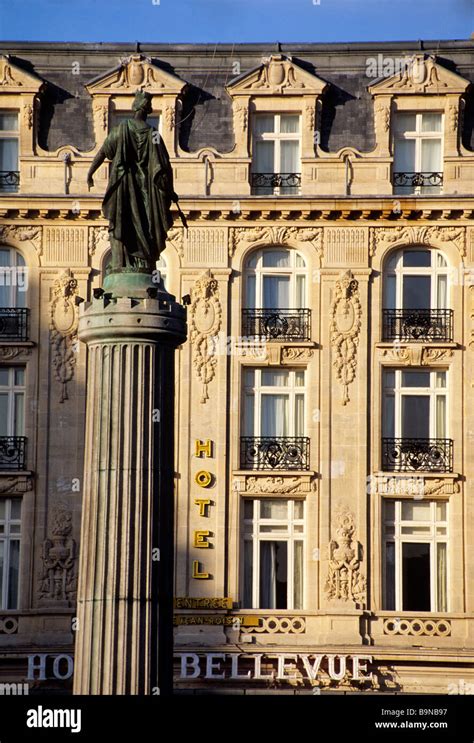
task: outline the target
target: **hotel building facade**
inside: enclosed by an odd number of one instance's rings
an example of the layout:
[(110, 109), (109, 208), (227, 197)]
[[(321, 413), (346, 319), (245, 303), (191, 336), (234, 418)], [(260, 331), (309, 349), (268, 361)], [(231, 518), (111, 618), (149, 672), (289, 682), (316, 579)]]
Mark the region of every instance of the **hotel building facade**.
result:
[(176, 690), (281, 693), (474, 693), (474, 395), (474, 39), (464, 41), (343, 44), (224, 45), (0, 43), (0, 677), (3, 682), (29, 682), (30, 692), (71, 691), (73, 667), (81, 516), (87, 375), (87, 350), (76, 338), (80, 306), (103, 281), (109, 258), (108, 225), (100, 210), (110, 166), (100, 166), (92, 191), (87, 191), (86, 172), (109, 130), (129, 113), (137, 88), (153, 93), (153, 119), (169, 152), (188, 230), (176, 219), (158, 266), (168, 290), (188, 305), (188, 339), (176, 353), (175, 604)]

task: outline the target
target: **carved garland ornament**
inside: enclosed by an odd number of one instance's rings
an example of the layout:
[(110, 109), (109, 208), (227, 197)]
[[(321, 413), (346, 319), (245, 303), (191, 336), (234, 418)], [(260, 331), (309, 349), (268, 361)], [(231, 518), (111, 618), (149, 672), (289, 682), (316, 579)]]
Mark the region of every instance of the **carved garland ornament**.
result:
[(77, 338), (78, 314), (74, 299), (77, 294), (77, 281), (72, 275), (70, 269), (66, 269), (57, 280), (55, 280), (51, 291), (52, 299), (50, 309), (50, 342), (53, 356), (52, 361), (56, 379), (61, 385), (60, 403), (68, 399), (68, 392), (67, 385), (73, 378), (76, 361), (75, 346)]
[(341, 506), (335, 513), (335, 527), (336, 539), (331, 540), (328, 547), (329, 557), (328, 575), (325, 587), (328, 598), (343, 601), (351, 601), (355, 603), (364, 605), (366, 600), (366, 580), (361, 571), (361, 562), (363, 558), (362, 545), (354, 537), (355, 532), (354, 515), (347, 507)]
[(208, 399), (208, 384), (214, 379), (217, 360), (214, 350), (213, 338), (218, 334), (221, 327), (222, 308), (219, 300), (218, 283), (208, 269), (195, 283), (191, 291), (190, 322), (190, 338), (193, 349), (193, 365), (197, 375), (203, 384), (200, 402), (204, 404)]
[(466, 229), (462, 227), (425, 226), (421, 227), (409, 226), (400, 226), (392, 228), (371, 228), (370, 247), (370, 256), (373, 257), (376, 253), (380, 245), (411, 244), (417, 244), (430, 245), (434, 242), (442, 243), (447, 242), (451, 242), (456, 246), (462, 258), (466, 256)]
[(320, 257), (322, 256), (322, 228), (299, 228), (294, 226), (286, 227), (263, 226), (253, 228), (239, 227), (233, 228), (231, 232), (231, 238), (229, 244), (229, 254), (232, 258), (236, 249), (243, 245), (252, 243), (285, 244), (289, 241), (304, 243), (309, 243), (317, 252)]
[(42, 252), (41, 247), (42, 229), (41, 227), (9, 225), (0, 225), (0, 241), (11, 239), (17, 240), (21, 242), (28, 240), (32, 242), (32, 243), (40, 256)]
[(357, 364), (357, 349), (361, 324), (361, 314), (362, 310), (359, 296), (358, 283), (350, 270), (341, 275), (336, 283), (334, 296), (330, 310), (331, 321), (330, 326), (330, 338), (335, 357), (333, 363), (337, 378), (343, 387), (342, 405), (346, 405), (350, 400), (348, 392), (349, 386), (355, 377)]
[(63, 503), (57, 503), (53, 508), (52, 525), (50, 536), (43, 541), (42, 556), (43, 568), (40, 580), (39, 595), (40, 600), (55, 601), (66, 601), (73, 605), (76, 599), (77, 587), (76, 562), (77, 554), (76, 543), (72, 536), (72, 514), (67, 505)]

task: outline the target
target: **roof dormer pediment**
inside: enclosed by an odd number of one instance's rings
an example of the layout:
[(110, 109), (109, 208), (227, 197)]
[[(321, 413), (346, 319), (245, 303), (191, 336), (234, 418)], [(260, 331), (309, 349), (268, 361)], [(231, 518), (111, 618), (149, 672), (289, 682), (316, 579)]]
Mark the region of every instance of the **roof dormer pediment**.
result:
[(178, 95), (182, 92), (187, 83), (181, 79), (154, 64), (150, 58), (138, 54), (122, 59), (119, 66), (92, 80), (85, 86), (91, 95), (103, 94), (114, 95), (122, 93), (131, 94), (138, 88), (146, 90), (153, 94)]
[(322, 93), (327, 86), (326, 82), (315, 75), (309, 72), (295, 62), (289, 57), (282, 55), (273, 55), (263, 61), (261, 65), (235, 78), (226, 87), (227, 91), (231, 97), (239, 95), (308, 95), (317, 95)]
[(367, 88), (371, 94), (399, 95), (410, 94), (462, 94), (471, 83), (466, 79), (439, 64), (434, 56), (416, 55), (400, 61), (399, 69), (395, 74), (378, 80)]

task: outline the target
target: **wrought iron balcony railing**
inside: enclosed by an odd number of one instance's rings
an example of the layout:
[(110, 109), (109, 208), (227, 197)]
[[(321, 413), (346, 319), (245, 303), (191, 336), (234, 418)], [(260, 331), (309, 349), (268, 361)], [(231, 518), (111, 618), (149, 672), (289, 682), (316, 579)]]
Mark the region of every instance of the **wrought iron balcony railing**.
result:
[(24, 308), (0, 308), (0, 342), (5, 341), (28, 341), (28, 320), (29, 310)]
[(18, 436), (0, 436), (0, 472), (5, 471), (9, 471), (24, 470), (26, 463), (26, 437)]
[(386, 471), (406, 472), (415, 471), (441, 472), (448, 473), (453, 471), (453, 441), (449, 439), (391, 438), (382, 438), (382, 468)]
[(240, 465), (242, 469), (251, 470), (307, 470), (309, 466), (309, 437), (276, 437), (270, 436), (260, 437), (245, 436), (241, 438)]
[(298, 193), (301, 183), (301, 173), (254, 173), (251, 173), (251, 182), (252, 192), (256, 195), (264, 193), (273, 193), (275, 189), (279, 189), (281, 193), (290, 194)]
[(18, 191), (20, 182), (20, 171), (0, 171), (0, 192), (14, 192)]
[(383, 341), (421, 341), (430, 342), (434, 341), (451, 342), (453, 338), (453, 311), (448, 309), (433, 310), (429, 309), (396, 309), (383, 310)]
[(310, 341), (311, 325), (311, 310), (305, 309), (259, 308), (261, 309), (243, 309), (242, 324), (242, 336), (247, 337), (254, 337), (274, 341)]
[(439, 188), (443, 185), (443, 172), (393, 172), (393, 187), (404, 187), (413, 189), (418, 187)]

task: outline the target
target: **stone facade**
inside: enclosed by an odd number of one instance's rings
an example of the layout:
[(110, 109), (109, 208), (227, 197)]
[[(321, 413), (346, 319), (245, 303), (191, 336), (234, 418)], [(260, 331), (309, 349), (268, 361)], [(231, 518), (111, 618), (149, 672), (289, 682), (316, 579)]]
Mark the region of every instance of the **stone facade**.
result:
[[(19, 114), (19, 189), (0, 191), (0, 246), (18, 250), (28, 269), (29, 332), (24, 340), (0, 339), (1, 367), (24, 367), (26, 460), (22, 469), (0, 471), (0, 499), (22, 501), (19, 598), (17, 607), (0, 612), (0, 674), (5, 681), (26, 679), (45, 688), (70, 687), (76, 611), (85, 427), (86, 347), (77, 340), (79, 299), (89, 300), (103, 280), (109, 247), (101, 205), (109, 165), (100, 166), (93, 191), (87, 192), (86, 173), (116, 115), (128, 111), (136, 88), (149, 90), (171, 160), (189, 231), (176, 219), (164, 254), (167, 289), (178, 298), (188, 296), (188, 340), (176, 354), (176, 597), (230, 598), (229, 609), (176, 609), (175, 650), (193, 662), (192, 653), (246, 653), (239, 669), (258, 668), (250, 681), (211, 674), (177, 682), (179, 687), (284, 688), (308, 688), (314, 683), (333, 689), (444, 693), (474, 681), (474, 549), (473, 462), (470, 451), (474, 419), (472, 388), (474, 373), (474, 126), (474, 40), (417, 44), (261, 45), (217, 46), (212, 57), (207, 46), (167, 45), (0, 44), (0, 111)], [(444, 611), (388, 610), (384, 590), (383, 503), (390, 501), (447, 504), (447, 602)], [(446, 420), (453, 451), (451, 467), (389, 472), (382, 458), (383, 371), (447, 372)], [(299, 608), (254, 609), (244, 602), (243, 504), (253, 502), (304, 503), (303, 600)], [(306, 460), (298, 470), (287, 451), (287, 468), (241, 466), (245, 370), (304, 372)], [(450, 338), (387, 339), (383, 332), (384, 282), (389, 259), (398, 251), (414, 248), (443, 256), (449, 269), (448, 306), (453, 312)], [(248, 259), (273, 248), (297, 253), (304, 266), (309, 333), (294, 336), (280, 332), (255, 342), (243, 331)], [(443, 182), (440, 192), (397, 194), (392, 185), (396, 115), (432, 111), (442, 114)], [(254, 116), (267, 113), (300, 115), (300, 183), (298, 192), (251, 193)], [(364, 685), (331, 669), (312, 680), (297, 674), (291, 681), (270, 654), (370, 656), (371, 681)], [(409, 70), (369, 73), (371, 60), (410, 58)]]

